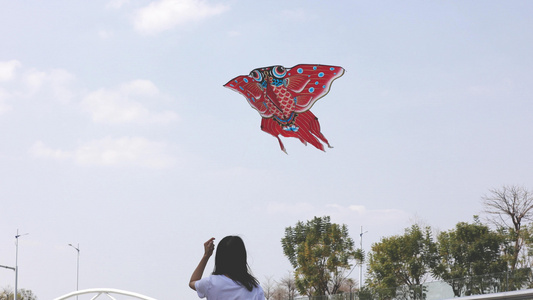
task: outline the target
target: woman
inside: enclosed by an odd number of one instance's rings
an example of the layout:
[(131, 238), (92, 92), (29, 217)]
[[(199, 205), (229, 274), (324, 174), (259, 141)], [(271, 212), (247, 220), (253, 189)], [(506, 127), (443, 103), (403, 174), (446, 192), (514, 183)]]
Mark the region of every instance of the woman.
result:
[(256, 278), (250, 273), (247, 261), (246, 249), (241, 238), (237, 236), (227, 236), (221, 240), (217, 248), (215, 259), (215, 266), (212, 275), (202, 279), (203, 273), (208, 261), (214, 250), (214, 238), (209, 239), (204, 245), (204, 254), (197, 267), (193, 273), (190, 280), (189, 285), (192, 289), (196, 290), (199, 297), (202, 298), (207, 297), (208, 300), (265, 300), (263, 291)]

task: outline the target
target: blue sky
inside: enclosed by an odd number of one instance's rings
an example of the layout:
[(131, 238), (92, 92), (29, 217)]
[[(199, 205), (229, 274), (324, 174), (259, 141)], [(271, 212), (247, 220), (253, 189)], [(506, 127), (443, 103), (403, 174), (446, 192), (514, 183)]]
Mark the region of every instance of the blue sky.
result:
[[(109, 0), (105, 1), (3, 1), (0, 13), (0, 205), (0, 265), (15, 265), (15, 231), (30, 234), (19, 239), (19, 287), (33, 290), (40, 299), (52, 299), (76, 289), (76, 251), (67, 245), (80, 243), (80, 288), (109, 287), (133, 291), (161, 299), (197, 299), (186, 283), (202, 254), (203, 241), (238, 233), (249, 247), (250, 266), (259, 279), (284, 277), (291, 268), (280, 247), (285, 228), (317, 216), (330, 215), (333, 222), (346, 224), (358, 245), (360, 226), (365, 230), (364, 249), (384, 236), (399, 234), (416, 221), (444, 231), (482, 211), (480, 199), (489, 189), (512, 183), (532, 188), (532, 145), (533, 39), (531, 35), (533, 4), (529, 1), (292, 1)], [(333, 83), (330, 93), (312, 108), (333, 148), (323, 152), (292, 139), (283, 139), (289, 155), (280, 151), (277, 140), (259, 129), (260, 117), (240, 95), (222, 86), (229, 80), (259, 67), (278, 65), (289, 67), (302, 63), (332, 64), (344, 67), (347, 73)], [(0, 269), (0, 286), (14, 285), (13, 271)]]

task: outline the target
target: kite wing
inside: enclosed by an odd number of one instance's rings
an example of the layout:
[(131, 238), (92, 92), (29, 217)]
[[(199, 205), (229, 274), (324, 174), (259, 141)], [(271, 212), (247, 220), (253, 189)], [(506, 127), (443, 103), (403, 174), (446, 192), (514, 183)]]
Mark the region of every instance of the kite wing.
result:
[(262, 88), (259, 83), (255, 81), (252, 77), (245, 75), (239, 76), (233, 79), (224, 86), (230, 88), (244, 96), (252, 107), (257, 110), (262, 117), (267, 118), (272, 117), (272, 114), (269, 112), (267, 104), (263, 97), (263, 93)]
[[(298, 99), (295, 110), (298, 112), (303, 112), (309, 110), (315, 102), (326, 95), (330, 90), (332, 82), (344, 74), (344, 69), (340, 67), (321, 65), (313, 65), (303, 64), (301, 65), (297, 65), (290, 69), (287, 75), (288, 87), (299, 88), (299, 85), (291, 78), (301, 78), (302, 76), (306, 79), (305, 84), (298, 93)], [(304, 81), (300, 79), (299, 81)]]

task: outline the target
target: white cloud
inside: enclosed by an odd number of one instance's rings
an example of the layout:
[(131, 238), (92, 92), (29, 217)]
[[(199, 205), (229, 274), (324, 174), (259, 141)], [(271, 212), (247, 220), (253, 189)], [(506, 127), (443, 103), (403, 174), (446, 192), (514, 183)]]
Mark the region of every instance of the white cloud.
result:
[(43, 71), (32, 68), (19, 71), (17, 70), (23, 66), (17, 59), (8, 61), (0, 62), (0, 82), (2, 82), (2, 88), (0, 88), (0, 114), (16, 108), (16, 99), (37, 99), (40, 101), (43, 99), (51, 99), (52, 101), (64, 104), (69, 103), (75, 95), (71, 87), (75, 77), (64, 69), (53, 69), (49, 71)]
[(88, 165), (96, 164), (99, 165), (136, 165), (154, 168), (164, 168), (174, 164), (175, 160), (169, 153), (168, 146), (164, 143), (150, 141), (144, 138), (136, 137), (126, 137), (114, 139), (108, 137), (101, 140), (95, 140), (85, 144), (78, 148), (75, 153), (76, 160), (79, 164)]
[(45, 81), (47, 77), (47, 74), (43, 71), (39, 71), (35, 69), (32, 69), (26, 73), (25, 76), (24, 80), (25, 82), (31, 90), (37, 90), (41, 88)]
[(298, 9), (285, 9), (279, 12), (277, 16), (285, 21), (296, 22), (296, 23), (312, 21), (318, 19), (318, 16), (314, 14), (311, 14), (305, 10), (300, 8), (296, 8)]
[(468, 87), (469, 93), (475, 96), (481, 96), (485, 97), (490, 96), (496, 96), (504, 93), (508, 93), (512, 91), (515, 86), (514, 82), (510, 79), (506, 78), (499, 81), (484, 85), (475, 85)]
[(130, 82), (123, 84), (116, 88), (108, 89), (100, 89), (89, 94), (83, 99), (81, 104), (82, 108), (91, 114), (92, 118), (95, 122), (108, 123), (166, 123), (176, 121), (178, 117), (177, 113), (170, 111), (152, 112), (140, 102), (152, 100), (159, 97), (164, 97), (153, 83), (148, 80), (135, 80)]
[(290, 214), (294, 213), (301, 214), (311, 213), (317, 210), (312, 204), (302, 202), (292, 203), (271, 202), (267, 204), (266, 212), (272, 214)]
[(158, 89), (151, 81), (147, 80), (136, 80), (129, 82), (125, 83), (120, 86), (120, 90), (125, 94), (134, 94), (150, 96), (156, 96), (160, 93)]
[(237, 37), (242, 35), (240, 31), (233, 30), (231, 31), (230, 31), (227, 33), (229, 37)]
[(0, 115), (7, 112), (11, 110), (11, 106), (6, 103), (5, 100), (10, 96), (9, 93), (4, 90), (5, 89), (0, 88)]
[(212, 5), (203, 0), (161, 0), (151, 3), (147, 6), (138, 10), (135, 15), (134, 20), (134, 27), (140, 32), (146, 34), (153, 34), (179, 26), (190, 22), (203, 20), (203, 19), (220, 14), (228, 10), (228, 6), (220, 4), (216, 5)]
[(129, 3), (131, 1), (127, 0), (112, 0), (107, 3), (106, 8), (114, 9), (118, 9), (122, 7), (124, 5)]
[(8, 61), (0, 61), (0, 81), (7, 81), (13, 79), (15, 76), (16, 69), (21, 66), (21, 63), (17, 60), (12, 60)]
[(1, 115), (11, 110), (11, 106), (8, 105), (1, 100), (0, 101), (0, 115)]
[(351, 205), (345, 206), (333, 203), (329, 203), (318, 206), (313, 205), (309, 203), (302, 202), (292, 203), (270, 202), (267, 206), (267, 211), (271, 213), (277, 213), (281, 212), (288, 213), (299, 213), (303, 211), (310, 212), (317, 212), (319, 211), (332, 213), (353, 214), (354, 212), (361, 215), (367, 215), (397, 213), (402, 213), (398, 210), (368, 210), (365, 206), (361, 205)]
[(348, 206), (348, 209), (352, 211), (359, 212), (357, 213), (362, 214), (366, 213), (366, 207), (361, 205), (352, 205)]
[(332, 218), (342, 220), (344, 223), (356, 218), (362, 222), (367, 223), (394, 224), (402, 223), (409, 219), (409, 214), (404, 211), (396, 209), (368, 209), (362, 205), (351, 205), (345, 206), (333, 203), (318, 205), (319, 206), (303, 202), (291, 203), (271, 202), (267, 204), (266, 212), (273, 215), (289, 215), (294, 218), (298, 218), (303, 221), (314, 216), (332, 216)]
[(50, 158), (59, 160), (71, 158), (72, 154), (65, 151), (59, 150), (57, 149), (55, 150), (48, 147), (41, 141), (37, 141), (30, 147), (29, 152), (33, 157), (42, 158)]
[(76, 77), (64, 69), (53, 69), (48, 72), (32, 69), (24, 74), (23, 80), (28, 88), (28, 92), (22, 92), (27, 96), (35, 96), (35, 94), (42, 92), (49, 93), (52, 98), (57, 101), (64, 104), (69, 103), (74, 96), (74, 91), (73, 93), (69, 87)]
[(287, 224), (287, 220), (293, 220), (289, 222), (295, 225), (297, 221), (305, 222), (315, 217), (329, 216), (334, 223), (347, 225), (352, 237), (357, 236), (362, 225), (364, 230), (370, 232), (365, 237), (365, 246), (379, 241), (380, 237), (394, 235), (403, 233), (404, 228), (409, 227), (412, 223), (410, 214), (404, 210), (392, 208), (384, 208), (372, 209), (360, 204), (348, 204), (344, 205), (332, 203), (315, 204), (304, 202), (294, 202), (272, 202), (257, 208), (257, 212), (266, 212), (274, 222), (283, 222)]
[(282, 18), (298, 21), (303, 21), (307, 19), (308, 17), (307, 13), (302, 9), (295, 9), (291, 10), (287, 9), (285, 9), (280, 12), (280, 16), (284, 17)]
[(89, 166), (93, 165), (102, 166), (138, 166), (156, 169), (168, 168), (172, 166), (176, 163), (176, 159), (171, 151), (171, 147), (165, 143), (161, 142), (156, 142), (140, 137), (124, 137), (116, 139), (109, 137), (98, 140), (94, 140), (81, 144), (77, 149), (70, 151), (66, 151), (59, 149), (52, 149), (40, 141), (33, 144), (29, 151), (30, 155), (37, 158), (46, 158), (58, 160), (70, 160), (80, 165)]
[(98, 36), (102, 39), (108, 39), (112, 37), (113, 37), (113, 32), (111, 31), (102, 29), (98, 31)]

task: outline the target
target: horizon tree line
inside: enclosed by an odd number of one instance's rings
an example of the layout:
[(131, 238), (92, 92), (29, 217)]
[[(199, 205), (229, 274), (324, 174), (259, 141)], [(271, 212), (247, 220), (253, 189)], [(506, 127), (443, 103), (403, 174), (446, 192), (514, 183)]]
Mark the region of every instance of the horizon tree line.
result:
[[(329, 216), (316, 217), (306, 222), (299, 221), (295, 226), (287, 227), (281, 241), (284, 253), (294, 268), (293, 272), (278, 281), (268, 276), (263, 284), (267, 300), (290, 300), (299, 295), (311, 297), (358, 291), (360, 299), (390, 299), (394, 297), (409, 299), (425, 299), (425, 291), (422, 285), (430, 280), (442, 280), (448, 282), (456, 296), (488, 293), (516, 289), (522, 286), (533, 286), (533, 275), (531, 271), (533, 255), (533, 193), (523, 186), (506, 185), (496, 189), (490, 189), (488, 194), (481, 197), (486, 224), (475, 214), (471, 222), (458, 222), (453, 229), (434, 233), (431, 227), (415, 224), (405, 229), (404, 234), (385, 237), (373, 244), (368, 254), (354, 248), (354, 243), (349, 235), (347, 225), (331, 223)], [(366, 283), (360, 292), (357, 288), (357, 281), (349, 277), (352, 268), (363, 261), (367, 262)], [(501, 277), (502, 272), (513, 272), (514, 276), (511, 280)]]

